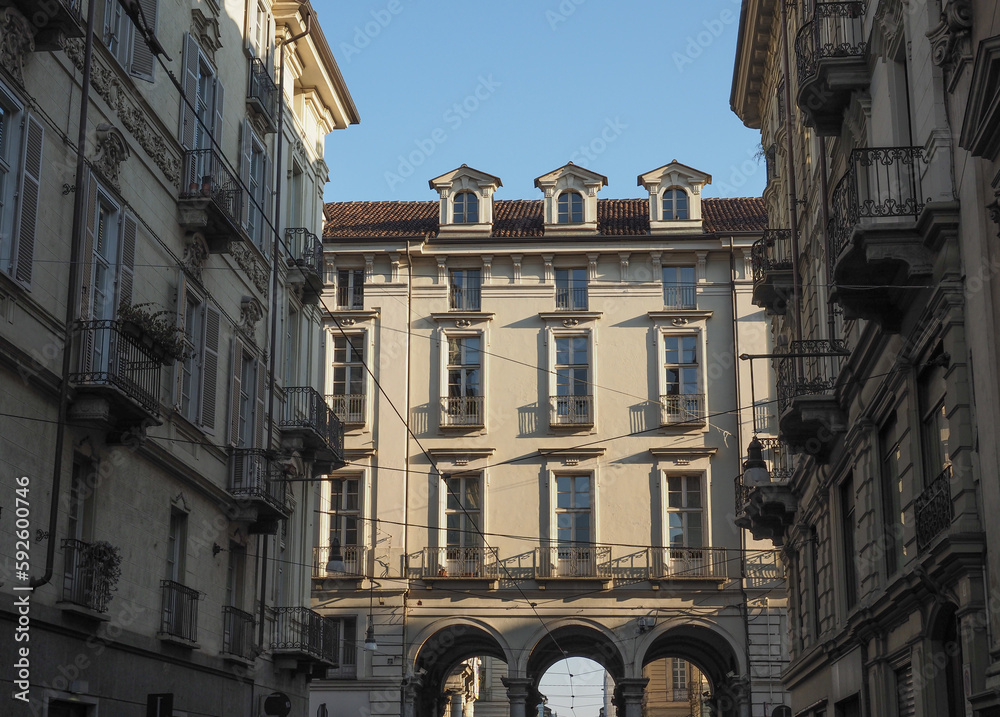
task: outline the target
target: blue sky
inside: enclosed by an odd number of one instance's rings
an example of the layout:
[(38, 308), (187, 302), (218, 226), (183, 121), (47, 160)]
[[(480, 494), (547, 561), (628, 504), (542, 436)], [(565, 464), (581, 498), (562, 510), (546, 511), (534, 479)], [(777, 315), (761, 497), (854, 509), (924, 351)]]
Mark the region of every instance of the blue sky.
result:
[(760, 196), (765, 180), (764, 164), (755, 159), (760, 134), (744, 127), (728, 107), (740, 0), (685, 2), (663, 0), (507, 0), (503, 3), (447, 0), (313, 0), (320, 22), (361, 115), (361, 123), (328, 137), (325, 156), (331, 171), (326, 200), (433, 200), (427, 181), (464, 163), (502, 178), (498, 199), (540, 199), (533, 179), (572, 160), (610, 179), (600, 197), (641, 197), (636, 176), (676, 159), (713, 175), (713, 184), (705, 188), (705, 196)]

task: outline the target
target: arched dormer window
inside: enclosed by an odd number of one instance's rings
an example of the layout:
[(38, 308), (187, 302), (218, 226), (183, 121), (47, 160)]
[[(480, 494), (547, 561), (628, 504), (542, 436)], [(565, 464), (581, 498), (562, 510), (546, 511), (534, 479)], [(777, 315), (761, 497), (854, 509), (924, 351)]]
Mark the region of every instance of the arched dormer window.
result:
[(582, 195), (578, 192), (574, 191), (565, 191), (558, 197), (557, 212), (557, 223), (561, 224), (576, 223), (582, 223), (584, 220), (584, 204)]
[(662, 216), (663, 220), (687, 220), (689, 217), (689, 208), (688, 195), (683, 189), (677, 188), (671, 188), (664, 191), (662, 199)]
[(462, 191), (455, 195), (453, 209), (453, 222), (456, 224), (474, 224), (479, 222), (479, 202), (477, 197), (472, 191)]

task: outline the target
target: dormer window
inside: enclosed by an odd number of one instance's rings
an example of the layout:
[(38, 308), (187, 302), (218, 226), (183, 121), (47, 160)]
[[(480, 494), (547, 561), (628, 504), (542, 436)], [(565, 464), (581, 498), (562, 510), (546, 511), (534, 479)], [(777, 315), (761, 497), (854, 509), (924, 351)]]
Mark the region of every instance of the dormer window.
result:
[(558, 204), (557, 223), (561, 224), (576, 223), (582, 223), (584, 220), (584, 205), (583, 198), (577, 191), (566, 191), (561, 194), (558, 199)]
[(662, 216), (663, 220), (687, 220), (689, 217), (688, 202), (688, 197), (685, 191), (679, 188), (670, 188), (664, 192), (662, 200)]
[(473, 224), (479, 222), (479, 204), (478, 199), (475, 194), (469, 191), (462, 191), (455, 195), (453, 210), (453, 222), (456, 224)]

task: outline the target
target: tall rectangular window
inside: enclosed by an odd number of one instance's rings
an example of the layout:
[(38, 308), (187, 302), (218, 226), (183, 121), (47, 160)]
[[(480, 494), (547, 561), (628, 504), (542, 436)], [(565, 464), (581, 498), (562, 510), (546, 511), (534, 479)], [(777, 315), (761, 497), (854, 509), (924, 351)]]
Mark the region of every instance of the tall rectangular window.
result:
[(445, 409), (448, 425), (482, 425), (483, 413), (481, 376), (481, 338), (477, 336), (448, 337), (448, 363), (447, 367), (448, 391)]
[(359, 310), (363, 308), (364, 302), (364, 269), (342, 269), (337, 271), (337, 308)]
[(482, 525), (481, 514), (482, 509), (481, 496), (481, 476), (477, 474), (472, 476), (448, 477), (446, 483), (446, 543), (449, 548), (458, 547), (478, 547), (482, 545), (481, 536)]
[(336, 415), (345, 423), (365, 423), (365, 371), (363, 363), (365, 337), (362, 333), (345, 336), (334, 336), (333, 341), (333, 386), (332, 407)]
[(189, 420), (196, 421), (199, 404), (199, 391), (202, 367), (198, 349), (202, 343), (204, 331), (204, 303), (197, 295), (189, 293), (185, 298), (184, 317), (184, 335), (187, 351), (185, 358), (181, 362), (181, 385), (180, 406), (182, 415)]
[(691, 266), (664, 266), (663, 271), (664, 299), (665, 307), (669, 309), (696, 309), (695, 274), (695, 268)]
[(196, 93), (193, 100), (196, 116), (194, 128), (194, 134), (195, 140), (193, 149), (209, 149), (211, 145), (211, 140), (214, 127), (214, 118), (216, 94), (216, 77), (213, 69), (206, 59), (200, 57), (197, 61)]
[(587, 285), (587, 271), (583, 268), (573, 268), (569, 269), (555, 269), (556, 293), (556, 308), (562, 310), (586, 310), (588, 306)]
[(185, 576), (186, 543), (187, 531), (187, 514), (175, 510), (171, 511), (167, 544), (166, 579), (178, 583), (183, 583)]
[(902, 479), (900, 475), (900, 447), (896, 414), (893, 413), (879, 431), (880, 468), (882, 493), (883, 533), (886, 544), (885, 552), (887, 575), (894, 575), (905, 558), (905, 546), (903, 540), (904, 517), (902, 511)]
[(704, 546), (702, 484), (701, 477), (697, 475), (667, 477), (668, 544), (672, 548), (699, 548)]
[(3, 101), (7, 98), (0, 91), (0, 263), (4, 271), (8, 271), (11, 254), (11, 240), (13, 225), (13, 206), (18, 163), (16, 155), (17, 141), (14, 135), (18, 128), (16, 119), (17, 113)]
[(360, 479), (355, 477), (333, 478), (330, 482), (331, 496), (329, 546), (359, 546), (361, 513), (360, 502)]
[(556, 475), (556, 519), (557, 539), (560, 546), (588, 545), (592, 542), (591, 533), (591, 513), (592, 509), (591, 490), (591, 475)]
[(925, 486), (951, 467), (949, 448), (950, 431), (947, 414), (946, 394), (947, 390), (943, 366), (937, 365), (927, 370), (919, 376), (918, 393), (918, 400), (921, 417), (921, 438)]
[(238, 421), (237, 448), (249, 448), (254, 446), (253, 438), (255, 423), (255, 408), (257, 375), (256, 374), (257, 367), (255, 358), (249, 354), (243, 353), (239, 366), (240, 378), (238, 405), (239, 412)]
[(250, 146), (248, 184), (248, 200), (250, 204), (248, 215), (248, 234), (255, 245), (263, 251), (265, 247), (265, 238), (269, 236), (269, 229), (264, 219), (269, 216), (269, 198), (266, 194), (266, 189), (268, 165), (264, 146), (255, 135), (251, 139)]
[(244, 578), (246, 557), (246, 548), (236, 543), (230, 542), (226, 584), (225, 605), (242, 609), (243, 605)]
[(0, 269), (26, 286), (30, 285), (37, 218), (40, 205), (40, 185), (43, 162), (44, 128), (33, 116), (25, 112), (22, 103), (0, 83)]
[(555, 373), (555, 409), (556, 423), (589, 423), (593, 421), (590, 402), (591, 390), (589, 360), (589, 341), (587, 336), (563, 336), (555, 338), (556, 352), (554, 369)]
[(855, 507), (855, 497), (853, 475), (849, 475), (840, 487), (841, 527), (844, 562), (844, 583), (847, 608), (851, 610), (857, 602), (858, 596), (858, 579), (855, 543), (856, 518)]
[(450, 309), (455, 310), (479, 311), (481, 304), (481, 270), (477, 269), (450, 270)]
[(686, 661), (676, 658), (671, 659), (672, 667), (672, 701), (688, 701), (688, 665)]
[(705, 419), (705, 404), (703, 392), (699, 390), (698, 337), (693, 335), (685, 336), (667, 335), (663, 337), (664, 347), (664, 371), (663, 386), (664, 394), (661, 398), (662, 420), (664, 424)]

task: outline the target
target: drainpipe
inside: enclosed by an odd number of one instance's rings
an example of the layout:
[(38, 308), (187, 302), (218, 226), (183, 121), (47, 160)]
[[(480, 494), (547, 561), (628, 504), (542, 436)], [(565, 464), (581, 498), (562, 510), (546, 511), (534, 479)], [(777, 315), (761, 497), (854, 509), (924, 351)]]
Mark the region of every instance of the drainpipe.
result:
[(825, 137), (819, 137), (820, 143), (820, 165), (821, 199), (820, 204), (823, 233), (827, 256), (828, 296), (827, 323), (828, 337), (832, 340), (836, 338), (835, 322), (832, 307), (832, 302), (829, 298), (829, 293), (833, 286), (833, 275), (832, 264), (833, 258), (829, 254), (830, 249), (829, 232), (829, 193), (828, 167), (826, 153), (826, 142)]
[[(298, 34), (288, 38), (280, 43), (280, 62), (278, 86), (278, 113), (275, 170), (275, 196), (272, 253), (272, 283), (271, 291), (272, 301), (270, 335), (268, 364), (269, 382), (266, 446), (269, 450), (273, 442), (273, 420), (275, 381), (275, 361), (277, 338), (277, 325), (278, 265), (281, 238), (279, 224), (283, 151), (284, 85), (284, 52), (286, 46), (309, 34), (311, 27), (311, 14), (306, 8), (305, 17), (305, 29)], [(260, 615), (258, 637), (259, 643), (263, 644), (264, 637), (265, 609), (268, 553), (270, 542), (266, 536), (263, 539), (263, 551), (258, 553), (262, 562), (260, 593)]]
[[(782, 60), (784, 79), (784, 101), (786, 136), (786, 155), (788, 194), (790, 221), (789, 225), (793, 258), (793, 285), (792, 304), (790, 308), (793, 312), (793, 336), (795, 340), (802, 340), (800, 309), (800, 301), (801, 291), (799, 273), (799, 254), (796, 181), (794, 162), (794, 145), (792, 128), (791, 95), (790, 50), (789, 44), (787, 2), (779, 2), (782, 40)], [(801, 369), (801, 358), (798, 363)]]
[(29, 586), (33, 589), (48, 583), (52, 579), (56, 535), (57, 531), (61, 482), (62, 463), (68, 407), (69, 377), (72, 348), (72, 328), (76, 315), (76, 295), (80, 278), (81, 249), (83, 242), (85, 202), (86, 193), (84, 189), (85, 169), (85, 151), (87, 135), (89, 96), (96, 8), (96, 3), (92, 0), (88, 5), (88, 10), (77, 148), (77, 159), (74, 202), (71, 235), (71, 251), (64, 331), (64, 343), (59, 394), (59, 403), (54, 452), (54, 461), (45, 569), (43, 576), (30, 580)]

